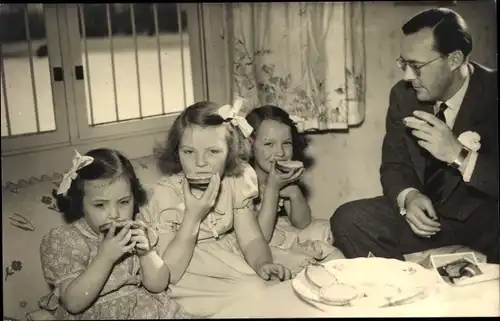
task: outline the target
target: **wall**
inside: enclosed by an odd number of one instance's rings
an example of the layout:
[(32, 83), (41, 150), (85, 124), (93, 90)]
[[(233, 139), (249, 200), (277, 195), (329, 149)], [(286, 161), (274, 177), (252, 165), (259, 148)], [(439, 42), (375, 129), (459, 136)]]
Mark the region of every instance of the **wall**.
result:
[[(381, 161), (381, 146), (385, 128), (385, 116), (388, 105), (388, 96), (391, 88), (402, 76), (395, 62), (399, 54), (400, 26), (409, 18), (429, 6), (394, 6), (393, 2), (366, 2), (365, 7), (366, 70), (367, 76), (366, 111), (365, 122), (358, 128), (351, 129), (348, 134), (340, 133), (313, 136), (309, 151), (316, 159), (316, 166), (307, 173), (306, 180), (311, 189), (311, 198), (310, 203), (314, 216), (324, 218), (330, 217), (335, 208), (347, 201), (380, 195), (382, 191), (378, 172)], [(461, 14), (468, 23), (474, 38), (474, 48), (471, 59), (492, 68), (496, 68), (496, 10), (494, 2), (459, 1), (452, 9)]]

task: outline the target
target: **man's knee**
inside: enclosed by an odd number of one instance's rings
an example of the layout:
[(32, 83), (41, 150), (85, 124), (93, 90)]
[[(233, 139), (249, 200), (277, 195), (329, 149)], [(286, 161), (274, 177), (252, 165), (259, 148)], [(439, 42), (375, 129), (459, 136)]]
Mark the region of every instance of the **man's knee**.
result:
[(333, 214), (330, 219), (330, 225), (333, 230), (350, 228), (355, 222), (361, 222), (365, 221), (368, 217), (372, 215), (373, 209), (377, 207), (377, 203), (380, 203), (381, 199), (378, 197), (376, 198), (363, 199), (345, 203), (337, 208)]
[(348, 226), (352, 223), (354, 214), (352, 213), (357, 213), (356, 208), (357, 201), (345, 203), (339, 206), (334, 212), (330, 218), (330, 226), (333, 232), (335, 230), (340, 226), (344, 227)]

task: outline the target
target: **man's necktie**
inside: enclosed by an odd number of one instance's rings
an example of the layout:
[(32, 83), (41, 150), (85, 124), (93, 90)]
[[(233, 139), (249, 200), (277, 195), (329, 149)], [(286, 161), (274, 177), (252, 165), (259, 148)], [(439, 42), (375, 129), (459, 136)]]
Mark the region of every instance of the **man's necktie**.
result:
[[(438, 203), (442, 201), (441, 196), (441, 192), (444, 185), (444, 177), (442, 169), (445, 164), (428, 153), (428, 157), (426, 161), (426, 165), (424, 175), (425, 193), (434, 203)], [(446, 124), (446, 120), (444, 112), (448, 107), (445, 103), (441, 103), (441, 104), (437, 113), (435, 116)]]

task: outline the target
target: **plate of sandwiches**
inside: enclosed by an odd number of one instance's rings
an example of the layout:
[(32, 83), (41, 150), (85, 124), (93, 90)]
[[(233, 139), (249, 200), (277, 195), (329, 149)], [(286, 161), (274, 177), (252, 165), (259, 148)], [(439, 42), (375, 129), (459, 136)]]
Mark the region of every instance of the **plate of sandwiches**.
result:
[(321, 310), (326, 311), (333, 307), (340, 308), (351, 308), (358, 307), (364, 310), (399, 306), (417, 302), (427, 297), (436, 284), (431, 272), (417, 264), (393, 259), (375, 258), (336, 259), (322, 264), (313, 264), (301, 271), (292, 281), (292, 287), (299, 298)]

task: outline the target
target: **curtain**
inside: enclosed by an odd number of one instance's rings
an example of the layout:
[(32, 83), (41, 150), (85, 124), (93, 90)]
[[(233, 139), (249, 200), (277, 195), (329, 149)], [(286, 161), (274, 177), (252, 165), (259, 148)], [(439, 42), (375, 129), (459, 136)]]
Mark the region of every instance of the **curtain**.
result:
[(295, 116), (300, 131), (311, 131), (337, 129), (346, 129), (350, 126), (359, 124), (363, 121), (365, 112), (365, 66), (363, 18), (363, 2), (350, 2), (296, 3), (235, 3), (228, 5), (228, 27), (230, 31), (229, 48), (230, 60), (233, 64), (233, 73), (232, 86), (233, 98), (242, 96), (247, 102), (247, 108), (269, 104), (277, 105)]

